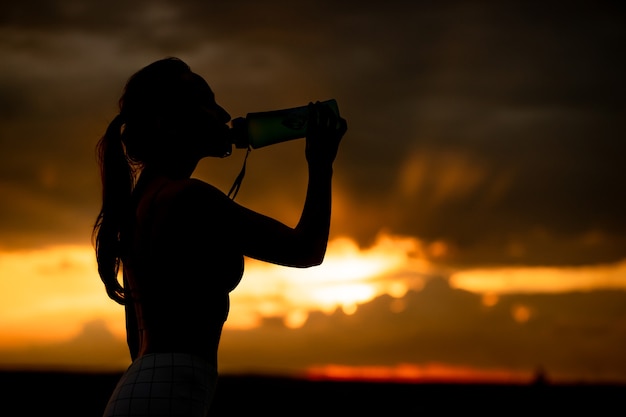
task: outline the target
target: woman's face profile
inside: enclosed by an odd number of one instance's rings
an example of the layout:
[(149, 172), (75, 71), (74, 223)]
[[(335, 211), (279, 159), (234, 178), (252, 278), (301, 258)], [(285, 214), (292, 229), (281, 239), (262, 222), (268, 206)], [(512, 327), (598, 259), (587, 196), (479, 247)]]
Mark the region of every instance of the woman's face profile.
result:
[(194, 77), (197, 81), (191, 99), (192, 103), (187, 120), (188, 126), (185, 133), (189, 138), (198, 148), (201, 157), (208, 156), (217, 156), (221, 157), (230, 154), (232, 146), (229, 140), (229, 127), (227, 124), (231, 119), (230, 114), (216, 102), (215, 95), (205, 80), (194, 73)]

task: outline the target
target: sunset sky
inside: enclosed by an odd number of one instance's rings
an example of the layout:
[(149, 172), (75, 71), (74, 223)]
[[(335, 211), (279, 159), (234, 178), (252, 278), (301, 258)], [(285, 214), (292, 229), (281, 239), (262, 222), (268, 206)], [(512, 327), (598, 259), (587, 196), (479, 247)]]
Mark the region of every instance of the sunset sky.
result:
[[(117, 101), (130, 74), (165, 56), (179, 56), (210, 83), (218, 101), (234, 118), (250, 112), (284, 108), (334, 98), (349, 126), (335, 165), (331, 240), (324, 265), (299, 271), (247, 260), (244, 280), (232, 294), (232, 306), (220, 349), (220, 372), (295, 373), (317, 378), (338, 377), (408, 380), (475, 380), (526, 381), (540, 368), (556, 381), (626, 381), (626, 55), (626, 11), (622, 2), (358, 1), (123, 1), (34, 1), (1, 3), (0, 10), (0, 368), (121, 370), (129, 365), (122, 308), (108, 299), (96, 271), (90, 232), (100, 205), (100, 184), (94, 146), (117, 111)], [(293, 225), (297, 223), (307, 183), (303, 140), (252, 151), (237, 202)], [(242, 166), (245, 150), (237, 150), (228, 158), (203, 160), (194, 175), (227, 192)]]

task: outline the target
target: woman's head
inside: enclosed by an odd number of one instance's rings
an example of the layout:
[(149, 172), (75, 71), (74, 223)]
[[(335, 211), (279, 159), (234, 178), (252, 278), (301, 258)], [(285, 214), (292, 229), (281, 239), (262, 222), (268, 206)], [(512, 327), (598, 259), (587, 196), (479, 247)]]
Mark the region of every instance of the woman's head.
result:
[(215, 102), (214, 94), (205, 80), (191, 70), (186, 63), (176, 58), (167, 58), (155, 62), (138, 71), (128, 80), (123, 94), (119, 101), (121, 123), (124, 124), (121, 137), (129, 159), (134, 162), (145, 163), (153, 159), (170, 158), (180, 153), (193, 152), (199, 157), (210, 156), (222, 157), (230, 154), (232, 146), (227, 136), (227, 123), (231, 116)]

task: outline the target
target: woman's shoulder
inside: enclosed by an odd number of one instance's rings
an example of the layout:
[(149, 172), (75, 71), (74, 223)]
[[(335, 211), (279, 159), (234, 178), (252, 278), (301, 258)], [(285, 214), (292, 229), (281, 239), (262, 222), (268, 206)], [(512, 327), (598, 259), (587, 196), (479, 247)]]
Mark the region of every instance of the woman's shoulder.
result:
[(202, 180), (194, 178), (188, 178), (186, 179), (164, 179), (158, 186), (158, 191), (161, 196), (167, 198), (173, 198), (194, 195), (198, 196), (203, 195), (224, 194), (214, 186)]

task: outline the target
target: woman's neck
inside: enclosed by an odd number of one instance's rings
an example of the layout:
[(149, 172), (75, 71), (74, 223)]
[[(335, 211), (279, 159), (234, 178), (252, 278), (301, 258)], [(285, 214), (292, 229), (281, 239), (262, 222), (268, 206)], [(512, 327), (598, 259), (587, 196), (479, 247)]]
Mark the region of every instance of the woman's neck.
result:
[(196, 167), (198, 162), (197, 160), (189, 161), (176, 160), (164, 161), (153, 161), (149, 163), (146, 163), (142, 171), (141, 175), (146, 178), (166, 177), (167, 178), (176, 180), (189, 178), (192, 174)]

